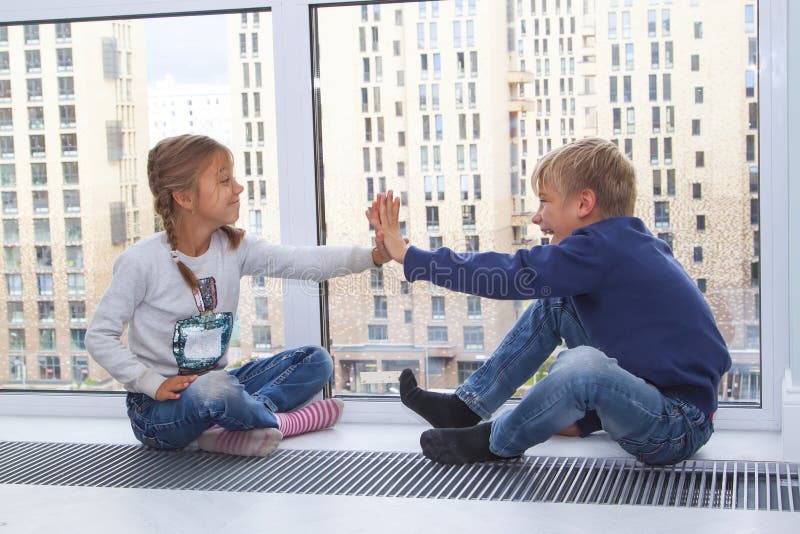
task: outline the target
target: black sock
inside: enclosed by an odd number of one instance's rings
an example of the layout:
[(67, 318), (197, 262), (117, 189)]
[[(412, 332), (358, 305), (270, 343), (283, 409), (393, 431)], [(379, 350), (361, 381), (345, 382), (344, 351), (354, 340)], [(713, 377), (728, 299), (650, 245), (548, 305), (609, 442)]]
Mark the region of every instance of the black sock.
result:
[(462, 401), (454, 394), (445, 394), (425, 391), (418, 387), (413, 372), (409, 369), (404, 369), (400, 377), (400, 394), (402, 403), (423, 417), (435, 428), (458, 428), (474, 426), (482, 419), (476, 414)]
[(426, 431), (421, 435), (420, 442), (424, 456), (439, 463), (450, 464), (461, 464), (511, 459), (496, 455), (490, 451), (489, 442), (492, 422), (487, 422), (482, 424), (468, 428), (440, 429), (433, 429)]

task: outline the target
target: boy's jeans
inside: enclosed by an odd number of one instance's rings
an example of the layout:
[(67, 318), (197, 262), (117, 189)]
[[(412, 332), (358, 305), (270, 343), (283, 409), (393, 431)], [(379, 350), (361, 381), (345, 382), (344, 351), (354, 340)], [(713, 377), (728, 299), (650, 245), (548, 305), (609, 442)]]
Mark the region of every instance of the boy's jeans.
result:
[(330, 379), (333, 369), (331, 357), (324, 348), (309, 346), (286, 351), (269, 358), (253, 361), (237, 369), (212, 371), (200, 376), (175, 400), (157, 401), (142, 393), (128, 393), (127, 398), (128, 413), (135, 437), (146, 445), (160, 449), (173, 449), (186, 447), (204, 431), (215, 424), (230, 430), (246, 430), (279, 426), (273, 412), (288, 412), (314, 396)]
[(515, 409), (500, 416), (492, 423), (490, 450), (497, 455), (508, 457), (516, 456), (584, 417), (587, 411), (595, 409), (604, 429), (625, 450), (647, 464), (669, 464), (687, 459), (706, 443), (713, 431), (712, 422), (702, 411), (684, 401), (662, 395), (657, 388), (618, 366), (616, 360), (588, 345), (588, 338), (569, 298), (541, 299), (530, 305), (488, 360), (456, 390), (456, 395), (477, 414), (487, 419), (529, 379), (563, 339), (569, 348), (561, 352), (551, 367), (548, 376), (531, 388)]

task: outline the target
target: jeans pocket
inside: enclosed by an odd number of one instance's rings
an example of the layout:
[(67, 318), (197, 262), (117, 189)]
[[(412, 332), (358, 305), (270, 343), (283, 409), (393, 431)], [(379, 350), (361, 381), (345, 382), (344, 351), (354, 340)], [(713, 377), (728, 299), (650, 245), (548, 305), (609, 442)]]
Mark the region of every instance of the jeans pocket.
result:
[(639, 442), (624, 438), (619, 439), (620, 446), (627, 452), (635, 456), (638, 461), (650, 465), (668, 465), (677, 463), (684, 460), (690, 456), (694, 451), (690, 451), (687, 455), (687, 443), (686, 434), (681, 435), (673, 438), (659, 439), (648, 439), (643, 442)]
[(133, 394), (129, 393), (127, 397), (126, 402), (128, 409), (128, 415), (134, 436), (142, 443), (149, 447), (157, 449), (174, 449), (179, 448), (158, 437), (156, 429), (153, 426), (149, 417), (151, 410), (155, 401), (147, 395), (137, 393)]

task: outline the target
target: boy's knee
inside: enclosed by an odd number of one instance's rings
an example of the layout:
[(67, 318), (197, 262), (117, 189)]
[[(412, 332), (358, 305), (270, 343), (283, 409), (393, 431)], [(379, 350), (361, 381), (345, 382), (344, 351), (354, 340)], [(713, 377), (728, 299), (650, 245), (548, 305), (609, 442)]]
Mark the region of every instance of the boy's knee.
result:
[(303, 362), (307, 363), (317, 365), (322, 369), (321, 374), (324, 375), (326, 381), (333, 375), (333, 361), (331, 356), (325, 348), (316, 346), (308, 346), (301, 349), (307, 353), (307, 355)]
[(595, 374), (603, 370), (610, 368), (616, 364), (616, 360), (610, 358), (598, 349), (590, 346), (579, 346), (561, 352), (552, 367), (553, 372), (559, 368), (569, 369), (574, 372), (582, 373)]

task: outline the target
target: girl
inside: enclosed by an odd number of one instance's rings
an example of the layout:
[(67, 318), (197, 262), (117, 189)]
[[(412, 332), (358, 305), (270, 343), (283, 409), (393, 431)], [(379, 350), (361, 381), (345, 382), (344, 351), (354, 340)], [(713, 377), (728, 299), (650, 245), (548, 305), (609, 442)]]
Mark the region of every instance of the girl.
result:
[[(238, 302), (241, 276), (254, 275), (321, 281), (334, 276), (364, 271), (391, 260), (384, 250), (361, 247), (298, 247), (274, 245), (244, 235), (244, 231), (231, 226), (239, 217), (239, 195), (244, 188), (232, 177), (232, 154), (226, 147), (206, 136), (184, 135), (161, 140), (148, 154), (147, 172), (157, 214), (161, 217), (166, 231), (144, 238), (123, 252), (113, 265), (113, 277), (94, 314), (84, 342), (93, 358), (126, 388), (128, 414), (135, 437), (144, 444), (159, 449), (180, 449), (196, 441), (202, 450), (249, 456), (267, 456), (283, 437), (330, 427), (338, 421), (344, 404), (338, 399), (320, 400), (298, 411), (290, 412), (310, 399), (330, 380), (333, 367), (330, 355), (322, 347), (304, 346), (249, 363), (238, 369), (226, 370), (226, 355)], [(119, 340), (127, 324), (127, 347)]]

